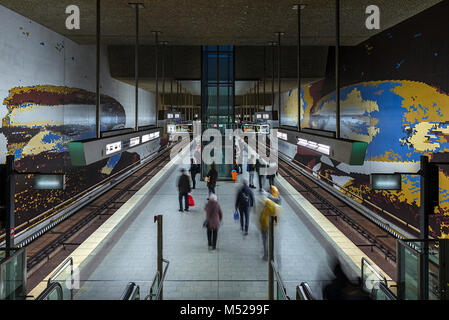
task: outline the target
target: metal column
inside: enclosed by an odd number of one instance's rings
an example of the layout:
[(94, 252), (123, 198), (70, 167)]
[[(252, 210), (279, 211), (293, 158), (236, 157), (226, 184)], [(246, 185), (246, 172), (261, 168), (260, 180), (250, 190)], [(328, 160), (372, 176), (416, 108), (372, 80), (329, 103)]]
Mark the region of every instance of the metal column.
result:
[(293, 9), (297, 10), (297, 25), (298, 29), (297, 40), (297, 83), (298, 91), (297, 95), (298, 111), (298, 131), (301, 131), (301, 114), (302, 116), (301, 109), (301, 68), (300, 63), (301, 39), (300, 34), (301, 36), (301, 6), (300, 4), (293, 6)]
[(166, 50), (166, 46), (168, 43), (168, 41), (161, 41), (162, 46), (163, 44), (162, 59), (162, 77), (163, 81), (162, 88), (162, 107), (165, 107), (165, 81), (166, 83), (165, 74), (165, 60)]
[(14, 246), (14, 238), (15, 230), (14, 232), (15, 222), (15, 214), (14, 216), (15, 208), (14, 198), (15, 194), (15, 170), (14, 155), (7, 155), (5, 164), (4, 171), (6, 177), (6, 181), (4, 182), (6, 186), (6, 194), (4, 195), (5, 203), (4, 202), (5, 208), (4, 208), (6, 216), (5, 223), (5, 245), (6, 257), (10, 256), (11, 250)]
[[(161, 282), (163, 275), (163, 216), (158, 214), (155, 218), (155, 219), (157, 223), (157, 269), (159, 277), (158, 282), (158, 286), (164, 285)], [(160, 291), (160, 300), (163, 300), (163, 288), (161, 288)]]
[(100, 48), (101, 30), (101, 0), (97, 0), (96, 5), (96, 136), (98, 139), (101, 138), (101, 123), (100, 106), (101, 102), (100, 89), (100, 54), (101, 46)]
[(281, 127), (281, 36), (285, 34), (282, 32), (277, 32), (278, 40), (278, 111), (279, 123), (279, 127)]
[(336, 138), (339, 139), (341, 135), (340, 128), (340, 69), (339, 67), (340, 63), (339, 59), (340, 43), (340, 0), (336, 0), (336, 37), (335, 60), (335, 67), (336, 89)]
[(268, 44), (270, 44), (272, 48), (271, 53), (272, 51), (272, 83), (271, 87), (272, 99), (272, 112), (274, 112), (275, 102), (274, 88), (275, 70), (275, 51), (274, 47), (276, 44), (276, 42), (271, 42)]
[(423, 251), (421, 263), (422, 269), (421, 267), (422, 272), (421, 276), (422, 282), (420, 295), (422, 300), (428, 300), (429, 278), (429, 246), (428, 242), (429, 236), (429, 214), (433, 213), (433, 209), (430, 192), (431, 192), (430, 184), (431, 176), (431, 165), (427, 156), (421, 156), (421, 169), (420, 182), (421, 190), (420, 195), (421, 199), (420, 214), (420, 238), (424, 240), (422, 243), (423, 247)]
[(158, 48), (159, 42), (158, 38), (161, 33), (160, 31), (152, 31), (152, 32), (155, 36), (155, 70), (156, 90), (156, 126), (158, 121), (159, 105), (159, 99), (158, 94), (159, 96), (158, 83)]
[(135, 131), (137, 131), (139, 126), (138, 123), (138, 93), (139, 85), (138, 87), (139, 79), (138, 71), (139, 67), (139, 9), (144, 7), (142, 3), (130, 3), (131, 7), (135, 8), (135, 25), (136, 29), (135, 42)]
[(273, 301), (274, 297), (274, 272), (272, 264), (272, 261), (274, 261), (274, 224), (276, 220), (276, 216), (270, 214), (269, 219), (269, 228), (268, 233), (269, 231), (268, 238), (269, 243), (268, 258), (268, 299)]
[(264, 57), (263, 74), (263, 111), (266, 111), (266, 47), (264, 44)]

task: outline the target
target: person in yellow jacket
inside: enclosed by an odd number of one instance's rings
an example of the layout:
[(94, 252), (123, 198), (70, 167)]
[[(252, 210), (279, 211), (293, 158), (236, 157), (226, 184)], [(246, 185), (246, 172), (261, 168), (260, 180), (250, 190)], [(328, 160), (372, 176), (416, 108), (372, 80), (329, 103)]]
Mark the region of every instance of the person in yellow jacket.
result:
[[(272, 215), (277, 216), (279, 209), (279, 204), (280, 202), (278, 189), (273, 185), (270, 189), (270, 193), (264, 201), (264, 204), (260, 214), (259, 223), (260, 229), (261, 231), (264, 250), (264, 255), (262, 259), (268, 260), (268, 236), (269, 220), (269, 216)], [(275, 226), (277, 223), (275, 221)]]

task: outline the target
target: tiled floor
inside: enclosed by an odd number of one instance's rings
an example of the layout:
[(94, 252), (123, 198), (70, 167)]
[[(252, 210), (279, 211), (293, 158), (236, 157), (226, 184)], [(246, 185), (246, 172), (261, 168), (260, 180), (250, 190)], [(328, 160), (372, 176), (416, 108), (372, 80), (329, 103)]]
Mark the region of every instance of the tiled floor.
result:
[[(102, 243), (81, 266), (81, 287), (76, 295), (76, 299), (119, 299), (129, 281), (133, 281), (140, 286), (142, 298), (148, 294), (150, 285), (156, 271), (156, 227), (153, 216), (159, 214), (163, 214), (163, 242), (164, 258), (170, 261), (167, 275), (164, 286), (164, 299), (267, 299), (267, 291), (268, 263), (262, 260), (262, 240), (255, 222), (259, 204), (251, 213), (251, 222), (248, 236), (242, 236), (239, 223), (233, 220), (235, 198), (239, 185), (228, 182), (219, 182), (216, 191), (224, 213), (223, 224), (219, 231), (217, 251), (208, 251), (206, 232), (202, 227), (205, 215), (203, 209), (207, 196), (207, 189), (204, 182), (197, 183), (197, 189), (192, 192), (196, 204), (189, 213), (178, 213), (178, 202), (176, 188), (176, 181), (181, 165), (173, 168), (162, 184), (149, 191), (148, 202), (139, 210), (129, 215)], [(316, 231), (314, 226), (303, 217), (297, 207), (285, 198), (289, 197), (281, 187), (282, 211), (275, 232), (275, 242), (276, 260), (279, 266), (281, 276), (287, 288), (287, 294), (294, 299), (296, 285), (303, 281), (308, 282), (317, 297), (321, 297), (321, 285), (332, 278), (328, 265), (329, 258), (332, 253), (329, 242)], [(260, 199), (259, 191), (255, 191), (255, 195)]]

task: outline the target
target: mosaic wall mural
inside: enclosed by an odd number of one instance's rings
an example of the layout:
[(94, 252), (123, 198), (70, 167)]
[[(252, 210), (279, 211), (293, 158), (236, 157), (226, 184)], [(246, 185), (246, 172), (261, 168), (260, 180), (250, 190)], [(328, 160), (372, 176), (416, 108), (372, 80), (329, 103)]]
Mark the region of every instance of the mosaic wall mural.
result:
[[(21, 172), (41, 172), (45, 173), (64, 172), (66, 176), (66, 190), (33, 190), (31, 176), (19, 175), (16, 180), (15, 221), (16, 226), (57, 205), (144, 157), (150, 153), (149, 144), (141, 146), (85, 167), (72, 167), (67, 147), (67, 142), (92, 138), (96, 136), (95, 123), (95, 52), (93, 46), (81, 46), (5, 8), (0, 5), (0, 26), (2, 33), (0, 40), (0, 49), (8, 48), (0, 60), (0, 163), (4, 163), (6, 155), (14, 155), (16, 168)], [(101, 98), (100, 120), (102, 132), (133, 126), (134, 112), (134, 87), (111, 78), (107, 61), (106, 50), (102, 50)], [(142, 112), (139, 116), (139, 124), (147, 124), (154, 116), (154, 94), (140, 90)]]
[[(346, 47), (342, 54), (342, 79), (344, 84), (341, 90), (341, 133), (343, 138), (369, 142), (364, 166), (351, 166), (334, 161), (326, 157), (299, 148), (295, 158), (335, 182), (381, 207), (414, 226), (419, 227), (420, 187), (419, 175), (402, 175), (402, 191), (374, 191), (370, 190), (369, 173), (418, 172), (421, 155), (428, 155), (433, 160), (449, 162), (449, 94), (447, 61), (449, 57), (449, 49), (439, 38), (449, 36), (447, 27), (444, 35), (431, 24), (426, 24), (422, 21), (448, 21), (440, 14), (449, 8), (448, 3), (442, 3), (374, 37), (356, 47)], [(311, 128), (335, 131), (335, 90), (331, 90), (335, 79), (333, 73), (328, 73), (323, 80), (301, 88), (303, 115), (302, 126)], [(449, 237), (449, 166), (442, 166), (439, 173), (440, 183), (440, 206), (436, 213), (430, 220), (432, 236)], [(285, 104), (286, 109), (292, 109), (291, 113), (298, 112), (294, 90), (287, 95), (292, 96), (291, 102)], [(377, 51), (378, 47), (382, 48), (391, 47), (387, 52)], [(420, 51), (408, 49), (419, 46)], [(331, 49), (329, 61), (333, 59)], [(387, 64), (390, 60), (398, 63)]]

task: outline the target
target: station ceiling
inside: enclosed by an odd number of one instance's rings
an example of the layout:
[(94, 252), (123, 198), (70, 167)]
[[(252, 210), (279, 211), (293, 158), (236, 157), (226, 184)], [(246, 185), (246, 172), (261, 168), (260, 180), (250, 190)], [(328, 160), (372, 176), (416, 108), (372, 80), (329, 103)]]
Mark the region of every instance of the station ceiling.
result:
[[(135, 10), (128, 6), (128, 2), (142, 2), (145, 7), (140, 14), (141, 44), (154, 44), (154, 36), (150, 31), (157, 30), (164, 32), (159, 39), (169, 41), (169, 45), (263, 45), (276, 39), (275, 32), (286, 32), (281, 43), (295, 46), (297, 34), (296, 11), (291, 8), (298, 1), (292, 0), (139, 0), (102, 0), (102, 12), (101, 23), (103, 43), (119, 45), (134, 43), (135, 29)], [(395, 25), (441, 1), (442, 0), (341, 0), (341, 45), (355, 45), (365, 40), (378, 32)], [(75, 4), (73, 0), (0, 0), (0, 4), (81, 44), (95, 44), (96, 16), (96, 0), (77, 0), (81, 15), (81, 30), (66, 30), (65, 25), (66, 15), (65, 10), (68, 5)], [(326, 46), (335, 44), (335, 0), (301, 0), (307, 6), (302, 11), (302, 44), (310, 46)], [(381, 10), (381, 30), (369, 30), (365, 28), (366, 6), (376, 4)]]

